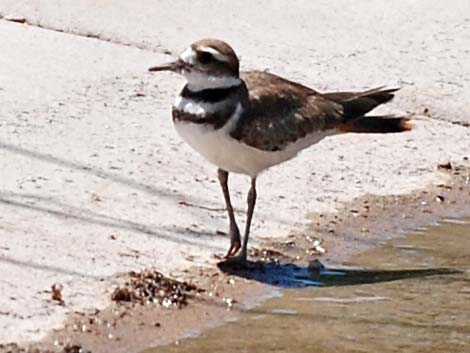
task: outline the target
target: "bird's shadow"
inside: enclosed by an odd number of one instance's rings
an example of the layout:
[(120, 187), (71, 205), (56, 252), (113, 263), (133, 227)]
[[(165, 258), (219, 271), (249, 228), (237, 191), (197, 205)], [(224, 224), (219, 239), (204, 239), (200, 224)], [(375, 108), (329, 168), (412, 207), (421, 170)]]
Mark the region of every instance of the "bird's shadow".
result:
[(248, 261), (241, 263), (226, 261), (221, 262), (217, 265), (222, 272), (247, 279), (282, 288), (293, 288), (316, 287), (354, 285), (387, 282), (392, 281), (441, 275), (448, 275), (462, 273), (457, 269), (441, 268), (411, 269), (396, 270), (337, 268), (328, 268), (323, 266), (318, 260), (314, 260), (307, 266), (301, 266), (290, 263), (279, 264), (260, 261)]

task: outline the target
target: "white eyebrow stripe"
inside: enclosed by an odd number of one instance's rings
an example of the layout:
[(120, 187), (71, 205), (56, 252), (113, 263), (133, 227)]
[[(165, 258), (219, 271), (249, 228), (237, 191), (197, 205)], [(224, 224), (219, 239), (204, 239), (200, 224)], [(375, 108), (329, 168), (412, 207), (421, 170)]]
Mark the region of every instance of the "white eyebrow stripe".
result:
[(194, 64), (196, 55), (195, 51), (194, 51), (190, 46), (186, 48), (180, 56), (180, 59), (185, 62), (189, 64)]
[(217, 50), (213, 48), (205, 46), (203, 46), (199, 48), (200, 50), (211, 54), (219, 61), (226, 62), (228, 57), (222, 54)]

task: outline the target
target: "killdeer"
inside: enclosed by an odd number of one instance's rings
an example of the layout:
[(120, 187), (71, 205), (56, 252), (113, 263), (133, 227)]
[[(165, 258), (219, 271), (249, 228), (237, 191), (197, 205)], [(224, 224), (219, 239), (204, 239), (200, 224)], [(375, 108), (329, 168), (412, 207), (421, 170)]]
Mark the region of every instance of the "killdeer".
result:
[[(300, 151), (318, 142), (327, 136), (345, 132), (384, 133), (402, 132), (413, 128), (407, 118), (386, 116), (366, 116), (367, 113), (379, 105), (388, 102), (392, 99), (397, 88), (389, 89), (382, 87), (361, 92), (320, 93), (310, 88), (267, 72), (255, 71), (239, 73), (239, 61), (235, 52), (226, 42), (213, 39), (204, 39), (191, 44), (174, 62), (150, 68), (149, 71), (169, 71), (184, 75), (187, 82), (177, 97), (172, 110), (173, 122), (178, 133), (190, 146), (218, 168), (218, 177), (223, 193), (229, 218), (230, 244), (226, 257), (236, 260), (246, 260), (249, 234), (256, 198), (256, 178), (262, 171), (295, 157)], [(251, 178), (251, 187), (248, 193), (246, 221), (243, 244), (235, 218), (228, 186), (229, 172), (244, 174)]]

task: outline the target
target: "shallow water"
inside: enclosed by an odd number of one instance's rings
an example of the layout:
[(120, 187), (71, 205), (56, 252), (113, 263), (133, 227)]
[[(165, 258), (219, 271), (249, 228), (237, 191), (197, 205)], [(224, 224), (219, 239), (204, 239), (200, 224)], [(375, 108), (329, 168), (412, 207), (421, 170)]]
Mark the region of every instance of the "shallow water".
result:
[[(283, 296), (269, 300), (262, 305), (243, 314), (239, 321), (226, 324), (205, 333), (199, 337), (181, 340), (177, 344), (146, 351), (146, 353), (163, 352), (232, 352), (236, 353), (283, 352), (439, 352), (447, 353), (470, 352), (470, 219), (464, 222), (448, 220), (436, 226), (414, 232), (402, 238), (396, 238), (386, 243), (383, 247), (372, 249), (354, 257), (347, 264), (346, 269), (311, 271), (311, 283), (320, 283), (318, 287), (308, 287), (282, 290)], [(294, 269), (302, 278), (309, 275), (308, 269)]]

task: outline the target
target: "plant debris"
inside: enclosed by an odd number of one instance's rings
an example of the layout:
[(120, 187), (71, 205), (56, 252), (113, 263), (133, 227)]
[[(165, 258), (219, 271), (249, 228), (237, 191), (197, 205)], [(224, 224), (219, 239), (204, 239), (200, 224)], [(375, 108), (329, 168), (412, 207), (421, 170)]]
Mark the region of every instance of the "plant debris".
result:
[(65, 353), (91, 353), (91, 351), (85, 350), (84, 350), (82, 346), (77, 344), (73, 344), (75, 345), (67, 345), (64, 347), (62, 352)]
[(438, 164), (438, 169), (448, 170), (452, 170), (453, 168), (452, 164), (450, 163), (452, 162), (448, 162), (444, 163)]
[(43, 349), (35, 347), (27, 347), (29, 348), (22, 347), (15, 343), (11, 343), (7, 344), (0, 344), (0, 352), (11, 353), (92, 353), (89, 350), (85, 350), (82, 346), (77, 344), (71, 345), (68, 344), (64, 346), (62, 350), (55, 350)]
[(275, 263), (279, 264), (282, 261), (290, 261), (291, 259), (290, 257), (278, 251), (269, 249), (262, 249), (252, 248), (250, 252), (250, 256), (254, 258), (258, 258), (260, 261), (270, 263)]
[(27, 21), (24, 17), (15, 15), (8, 15), (3, 18), (3, 19), (7, 21), (24, 24), (28, 22)]
[(62, 295), (63, 285), (62, 285), (58, 283), (54, 283), (51, 287), (51, 291), (52, 291), (51, 297), (53, 300), (58, 302), (59, 304), (64, 305), (65, 303), (62, 297)]
[(306, 252), (308, 255), (319, 254), (324, 254), (326, 251), (324, 247), (322, 247), (321, 242), (321, 240), (317, 239), (313, 241), (312, 246), (312, 247), (306, 250)]
[(192, 284), (175, 280), (167, 277), (152, 268), (138, 273), (133, 271), (129, 272), (130, 277), (130, 281), (126, 282), (124, 286), (115, 289), (111, 297), (112, 300), (118, 302), (128, 302), (142, 304), (142, 305), (154, 303), (161, 305), (166, 308), (175, 307), (180, 308), (186, 305), (192, 291), (198, 293), (205, 291)]

